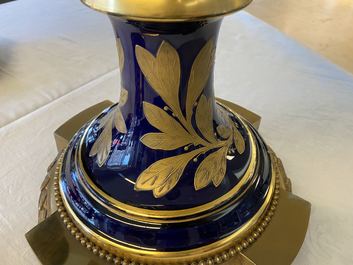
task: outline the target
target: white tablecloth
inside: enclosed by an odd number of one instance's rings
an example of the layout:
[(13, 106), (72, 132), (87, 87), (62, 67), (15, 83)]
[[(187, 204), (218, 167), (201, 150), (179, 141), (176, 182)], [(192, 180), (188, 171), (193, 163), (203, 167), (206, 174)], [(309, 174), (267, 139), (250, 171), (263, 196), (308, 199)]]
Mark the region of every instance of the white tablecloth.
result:
[(114, 53), (115, 43), (112, 27), (109, 26), (108, 17), (93, 11), (81, 4), (79, 0), (68, 1), (64, 0), (47, 1), (43, 0), (27, 0), (7, 3), (0, 6), (0, 127), (23, 116), (84, 84), (94, 80), (117, 67), (116, 53)]
[[(226, 18), (220, 35), (216, 63), (216, 92), (217, 96), (236, 102), (260, 114), (263, 118), (260, 132), (282, 159), (294, 185), (295, 193), (312, 202), (312, 213), (309, 230), (303, 246), (294, 264), (299, 265), (353, 265), (353, 77), (312, 52), (286, 37), (271, 27), (244, 12)], [(108, 19), (104, 15), (93, 12), (76, 1), (68, 0), (53, 1), (37, 0), (11, 2), (0, 6), (0, 216), (0, 247), (1, 265), (39, 265), (38, 261), (24, 238), (24, 234), (36, 224), (39, 187), (45, 175), (47, 166), (56, 155), (55, 143), (52, 134), (55, 129), (70, 117), (89, 106), (105, 99), (117, 100), (119, 81), (113, 35)]]

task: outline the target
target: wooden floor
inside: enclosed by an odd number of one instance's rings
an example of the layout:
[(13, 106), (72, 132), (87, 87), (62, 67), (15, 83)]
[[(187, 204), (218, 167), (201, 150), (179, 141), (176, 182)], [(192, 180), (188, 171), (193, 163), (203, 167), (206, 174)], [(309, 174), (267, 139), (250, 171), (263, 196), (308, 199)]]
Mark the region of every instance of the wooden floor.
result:
[(353, 73), (353, 0), (255, 0), (246, 10), (253, 15), (272, 25), (289, 36), (295, 39), (310, 48), (316, 51), (336, 64), (350, 72)]

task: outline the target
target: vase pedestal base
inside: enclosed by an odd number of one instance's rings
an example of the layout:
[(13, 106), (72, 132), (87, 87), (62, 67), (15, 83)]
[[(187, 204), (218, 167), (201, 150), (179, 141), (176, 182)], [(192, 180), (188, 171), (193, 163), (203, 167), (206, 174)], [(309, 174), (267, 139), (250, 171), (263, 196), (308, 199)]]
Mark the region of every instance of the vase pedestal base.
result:
[[(296, 196), (292, 193), (291, 184), (285, 173), (282, 163), (276, 156), (274, 152), (270, 151), (274, 165), (280, 176), (280, 197), (276, 212), (266, 229), (258, 239), (248, 248), (243, 252), (230, 259), (224, 264), (229, 265), (288, 265), (292, 263), (298, 252), (304, 240), (308, 225), (310, 214), (310, 203)], [(26, 234), (26, 238), (40, 261), (44, 265), (106, 265), (110, 263), (89, 251), (78, 242), (70, 233), (62, 222), (57, 210), (53, 194), (53, 177), (55, 173), (57, 159), (48, 167), (48, 173), (41, 187), (41, 191), (39, 203), (39, 224)], [(103, 110), (113, 104), (111, 101), (104, 101), (89, 108), (83, 111), (72, 118), (55, 131), (54, 136), (59, 154), (66, 148), (70, 140), (77, 131), (86, 123), (97, 115)], [(256, 114), (241, 107), (233, 103), (220, 99), (216, 99), (221, 103), (225, 105), (243, 117), (257, 129), (259, 128), (261, 118)]]

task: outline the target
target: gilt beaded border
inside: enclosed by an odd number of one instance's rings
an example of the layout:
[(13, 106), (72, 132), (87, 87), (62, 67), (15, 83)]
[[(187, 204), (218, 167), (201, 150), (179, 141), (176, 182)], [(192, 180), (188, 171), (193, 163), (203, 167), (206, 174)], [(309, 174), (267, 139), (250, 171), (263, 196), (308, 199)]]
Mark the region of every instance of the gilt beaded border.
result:
[[(273, 159), (272, 160), (274, 164), (274, 168), (276, 179), (274, 194), (266, 213), (259, 223), (255, 227), (244, 239), (237, 242), (234, 246), (223, 252), (217, 255), (210, 256), (209, 258), (187, 262), (179, 263), (183, 265), (209, 265), (222, 264), (238, 254), (255, 242), (265, 230), (275, 213), (278, 203), (280, 195), (280, 180), (279, 176), (280, 172), (278, 168), (276, 155), (270, 154)], [(105, 260), (111, 264), (118, 265), (147, 265), (144, 263), (138, 262), (115, 255), (103, 249), (92, 242), (86, 237), (83, 234), (70, 218), (64, 206), (59, 188), (59, 174), (65, 152), (64, 150), (58, 160), (56, 165), (54, 179), (54, 195), (58, 213), (60, 214), (60, 217), (67, 229), (75, 239), (81, 243), (85, 247), (94, 254)]]

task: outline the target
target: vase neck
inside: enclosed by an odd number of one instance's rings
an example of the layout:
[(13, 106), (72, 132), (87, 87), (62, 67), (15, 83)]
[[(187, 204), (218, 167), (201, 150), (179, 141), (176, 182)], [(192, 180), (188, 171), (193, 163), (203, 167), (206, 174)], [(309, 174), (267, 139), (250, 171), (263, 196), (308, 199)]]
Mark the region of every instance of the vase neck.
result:
[[(144, 114), (142, 110), (144, 101), (161, 105), (165, 105), (166, 95), (179, 97), (170, 101), (179, 102), (180, 108), (175, 104), (171, 106), (174, 111), (186, 114), (188, 89), (196, 89), (188, 86), (190, 86), (190, 81), (193, 77), (192, 70), (195, 61), (199, 57), (198, 63), (208, 77), (201, 81), (196, 80), (195, 82), (204, 82), (203, 87), (203, 94), (208, 98), (214, 100), (213, 85), (213, 71), (214, 53), (221, 23), (221, 19), (217, 20), (192, 22), (174, 23), (151, 23), (124, 21), (114, 16), (109, 16), (117, 38), (117, 46), (119, 54), (119, 62), (121, 73), (121, 87), (127, 91), (129, 96), (125, 105), (121, 107), (125, 117), (129, 115), (140, 117)], [(146, 71), (155, 67), (159, 67), (160, 75), (154, 76), (146, 76)], [(160, 53), (168, 53), (170, 56), (170, 61), (158, 62)], [(145, 59), (155, 57), (156, 63), (151, 65)], [(163, 80), (162, 74), (169, 75), (168, 80)], [(163, 90), (165, 95), (161, 95), (160, 90)], [(174, 60), (177, 56), (178, 61)], [(158, 80), (150, 80), (154, 78)]]

